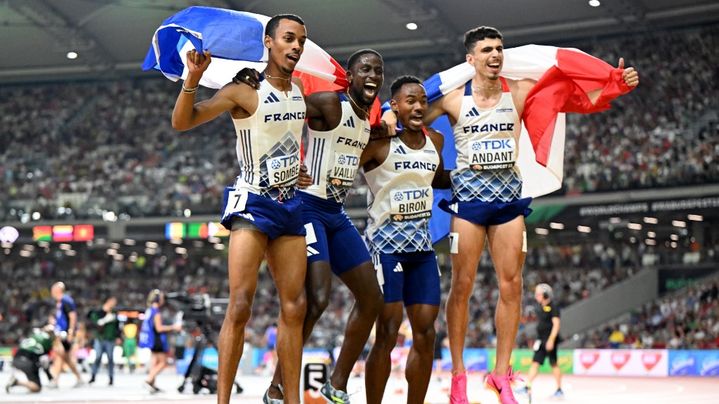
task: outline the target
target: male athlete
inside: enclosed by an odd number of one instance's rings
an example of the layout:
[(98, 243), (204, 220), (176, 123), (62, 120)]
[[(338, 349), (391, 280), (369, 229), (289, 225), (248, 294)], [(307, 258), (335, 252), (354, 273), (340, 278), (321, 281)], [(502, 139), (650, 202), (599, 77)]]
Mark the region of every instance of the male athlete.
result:
[[(487, 379), (488, 385), (497, 393), (502, 404), (516, 403), (510, 385), (514, 378), (509, 363), (518, 328), (521, 306), (522, 284), (522, 267), (526, 251), (526, 238), (524, 217), (529, 214), (529, 198), (521, 199), (522, 179), (516, 163), (521, 125), (520, 118), (523, 113), (527, 95), (536, 83), (532, 80), (509, 80), (500, 76), (503, 64), (503, 44), (501, 32), (492, 27), (479, 27), (465, 33), (466, 61), (474, 67), (475, 75), (466, 85), (450, 92), (431, 104), (424, 122), (428, 124), (445, 113), (453, 126), (457, 156), (457, 168), (451, 173), (453, 200), (440, 206), (452, 214), (450, 241), (452, 264), (452, 281), (446, 308), (453, 376), (450, 399), (451, 404), (467, 404), (466, 385), (466, 372), (463, 361), (463, 353), (468, 320), (468, 306), (481, 254), (487, 239), (499, 284), (499, 297), (495, 314), (495, 324), (497, 332), (496, 367)], [(623, 70), (623, 80), (630, 87), (638, 85), (639, 75), (632, 67)], [(600, 89), (586, 94), (593, 104), (602, 93)], [(384, 119), (391, 125), (392, 116), (385, 113)], [(620, 58), (619, 69), (624, 69), (624, 60)]]
[(391, 86), (391, 106), (405, 129), (397, 136), (371, 141), (362, 157), (362, 168), (369, 188), (368, 203), (369, 217), (366, 238), (374, 258), (378, 277), (383, 288), (385, 304), (377, 321), (375, 342), (367, 359), (365, 380), (367, 404), (381, 404), (391, 367), (391, 352), (397, 342), (398, 331), (402, 322), (404, 305), (410, 322), (413, 342), (407, 359), (406, 374), (408, 385), (407, 403), (423, 403), (425, 398), (432, 370), (435, 332), (434, 323), (438, 313), (440, 301), (440, 274), (432, 244), (428, 224), (432, 209), (433, 187), (449, 188), (449, 178), (444, 173), (441, 155), (444, 140), (438, 132), (424, 127), (423, 120), (427, 107), (427, 97), (420, 80), (412, 76), (401, 76)]
[(241, 171), (234, 185), (226, 189), (222, 224), (231, 230), (228, 264), (230, 293), (228, 306), (219, 339), (218, 403), (228, 403), (244, 342), (244, 328), (250, 316), (260, 263), (266, 255), (279, 294), (280, 311), (277, 347), (285, 389), (285, 403), (299, 404), (299, 380), (302, 350), (302, 329), (306, 306), (304, 287), (306, 264), (305, 232), (300, 200), (295, 194), (300, 167), (300, 144), (306, 109), (300, 81), (292, 78), (292, 73), (302, 54), (307, 35), (304, 23), (297, 15), (284, 14), (271, 17), (265, 28), (264, 44), (269, 50), (265, 78), (258, 90), (238, 81), (228, 84), (216, 92), (210, 99), (195, 103), (195, 94), (201, 77), (210, 63), (210, 52), (200, 54), (193, 50), (187, 53), (188, 74), (176, 103), (172, 118), (173, 128), (187, 130), (213, 119), (225, 112), (230, 112), (237, 135), (237, 156)]
[(55, 357), (51, 371), (53, 378), (48, 387), (54, 388), (58, 387), (59, 377), (65, 364), (76, 377), (75, 387), (79, 387), (84, 384), (72, 354), (72, 347), (75, 339), (77, 328), (77, 308), (73, 299), (65, 293), (66, 287), (63, 282), (56, 282), (51, 287), (51, 294), (56, 303), (55, 320)]
[[(382, 304), (382, 296), (371, 260), (364, 241), (344, 211), (343, 204), (355, 178), (362, 154), (370, 137), (369, 110), (383, 84), (383, 60), (375, 50), (363, 49), (350, 56), (347, 63), (349, 87), (346, 92), (317, 92), (306, 97), (308, 128), (307, 154), (305, 158), (312, 184), (298, 193), (303, 205), (302, 209), (306, 232), (308, 270), (306, 279), (307, 313), (304, 321), (303, 336), (305, 342), (310, 337), (313, 327), (327, 307), (330, 299), (333, 273), (341, 279), (354, 295), (356, 303), (350, 313), (341, 350), (330, 379), (319, 391), (330, 403), (348, 403), (347, 382), (353, 367), (363, 349)], [(281, 374), (277, 368), (267, 396), (271, 404), (282, 403)], [(249, 70), (239, 74), (243, 80), (250, 75), (253, 86), (259, 82), (256, 72)]]

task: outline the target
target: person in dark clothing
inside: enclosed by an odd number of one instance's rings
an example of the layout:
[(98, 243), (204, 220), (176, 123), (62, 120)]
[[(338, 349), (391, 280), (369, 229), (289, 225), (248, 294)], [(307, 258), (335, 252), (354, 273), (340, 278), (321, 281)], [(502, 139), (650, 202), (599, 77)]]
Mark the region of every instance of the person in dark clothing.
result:
[(21, 341), (18, 349), (14, 356), (12, 363), (12, 368), (14, 371), (5, 387), (7, 393), (9, 394), (14, 387), (21, 386), (27, 388), (30, 392), (35, 393), (40, 392), (42, 387), (39, 370), (43, 368), (50, 379), (51, 379), (50, 373), (48, 369), (49, 362), (46, 355), (51, 351), (55, 338), (54, 329), (54, 325), (49, 324), (41, 329), (33, 329), (32, 334)]
[(531, 383), (536, 378), (539, 368), (548, 356), (552, 371), (556, 381), (557, 389), (552, 397), (560, 398), (564, 396), (561, 386), (561, 372), (557, 362), (557, 347), (560, 342), (559, 332), (560, 328), (560, 309), (552, 300), (552, 288), (547, 284), (543, 283), (536, 286), (535, 291), (535, 300), (539, 303), (537, 315), (538, 322), (537, 329), (537, 339), (534, 344), (534, 352), (533, 361), (528, 374), (526, 389), (527, 394), (531, 392)]
[(103, 355), (107, 355), (108, 365), (109, 385), (113, 385), (114, 377), (114, 364), (113, 353), (116, 342), (120, 336), (119, 322), (117, 318), (117, 314), (115, 307), (117, 303), (117, 299), (111, 296), (107, 298), (103, 305), (100, 309), (94, 310), (89, 314), (89, 319), (97, 328), (97, 333), (94, 342), (94, 348), (96, 355), (92, 370), (91, 378), (88, 382), (91, 384), (95, 382), (98, 371), (101, 365)]

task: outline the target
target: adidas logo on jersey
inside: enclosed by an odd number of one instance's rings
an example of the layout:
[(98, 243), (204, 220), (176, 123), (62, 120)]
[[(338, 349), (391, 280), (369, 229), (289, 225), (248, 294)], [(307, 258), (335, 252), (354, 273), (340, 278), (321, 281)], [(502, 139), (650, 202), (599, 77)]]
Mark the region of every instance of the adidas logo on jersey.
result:
[(350, 117), (343, 125), (343, 126), (351, 128), (355, 128), (355, 124), (353, 118), (354, 117)]
[(307, 257), (309, 257), (320, 254), (318, 253), (320, 252), (316, 249), (308, 245), (306, 248), (307, 250)]
[(403, 268), (401, 264), (402, 263), (397, 263), (397, 264), (393, 270), (393, 272), (403, 272)]
[(464, 116), (467, 117), (476, 117), (480, 115), (476, 108), (475, 107), (471, 107), (473, 108)]
[(273, 93), (271, 92), (267, 97), (264, 102), (266, 104), (271, 103), (275, 103), (280, 101), (278, 97)]
[(394, 153), (405, 155), (407, 154), (407, 153), (401, 145), (394, 150)]

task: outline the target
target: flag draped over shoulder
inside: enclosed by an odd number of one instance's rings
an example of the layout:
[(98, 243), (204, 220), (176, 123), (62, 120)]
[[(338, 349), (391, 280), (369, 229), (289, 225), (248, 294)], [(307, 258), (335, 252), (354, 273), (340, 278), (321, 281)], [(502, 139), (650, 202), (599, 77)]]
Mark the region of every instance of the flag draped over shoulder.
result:
[[(622, 69), (615, 68), (603, 61), (576, 49), (536, 45), (527, 45), (520, 47), (505, 49), (502, 76), (511, 79), (531, 79), (537, 81), (525, 100), (517, 163), (523, 179), (523, 196), (538, 197), (552, 192), (560, 188), (562, 183), (565, 136), (565, 112), (590, 113), (608, 109), (613, 99), (632, 90), (622, 79)], [(456, 66), (431, 76), (424, 83), (430, 103), (471, 80), (475, 73), (474, 67), (465, 62)], [(445, 137), (445, 147), (443, 151), (443, 158), (447, 169), (455, 168), (456, 154), (452, 130), (446, 122), (440, 122), (437, 128)], [(449, 233), (449, 223), (444, 212), (436, 208), (436, 200), (431, 227), (433, 241), (439, 241)], [(587, 93), (601, 89), (598, 99), (593, 103), (589, 100)]]
[[(196, 6), (185, 9), (166, 19), (154, 33), (149, 50), (142, 66), (144, 70), (157, 69), (173, 82), (187, 77), (186, 56), (187, 51), (194, 49), (201, 52), (207, 50), (211, 52), (212, 62), (202, 77), (200, 85), (210, 88), (218, 89), (231, 82), (236, 73), (247, 66), (260, 71), (264, 70), (269, 55), (263, 43), (265, 25), (271, 18), (260, 14), (217, 8)], [(295, 69), (294, 75), (302, 80), (305, 95), (320, 91), (344, 91), (348, 86), (345, 70), (340, 64), (318, 45), (308, 39), (305, 44), (304, 51)], [(378, 123), (381, 114), (378, 100), (371, 110), (370, 120), (372, 124)]]
[[(213, 60), (202, 78), (200, 85), (211, 88), (219, 88), (230, 82), (237, 72), (245, 67), (253, 67), (259, 70), (263, 70), (268, 57), (267, 49), (263, 45), (264, 28), (270, 17), (253, 13), (216, 8), (195, 6), (185, 9), (166, 19), (154, 33), (151, 45), (143, 64), (143, 70), (155, 69), (160, 71), (168, 78), (174, 81), (186, 77), (185, 53), (193, 48), (199, 51), (210, 50)], [(298, 75), (303, 73), (327, 83), (312, 83), (324, 90), (331, 89), (335, 90), (348, 87), (343, 67), (313, 41), (307, 40), (303, 54), (296, 68)]]

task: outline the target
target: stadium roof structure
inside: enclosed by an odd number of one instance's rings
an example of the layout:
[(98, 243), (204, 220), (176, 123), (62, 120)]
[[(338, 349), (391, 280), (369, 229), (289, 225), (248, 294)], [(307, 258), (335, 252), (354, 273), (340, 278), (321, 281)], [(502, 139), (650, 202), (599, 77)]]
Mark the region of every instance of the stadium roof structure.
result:
[[(268, 15), (287, 12), (299, 14), (306, 21), (310, 38), (340, 60), (360, 48), (374, 48), (387, 57), (433, 55), (462, 58), (461, 39), (464, 31), (479, 25), (492, 25), (503, 31), (508, 46), (530, 43), (562, 44), (572, 40), (666, 28), (719, 22), (719, 3), (713, 0), (601, 0), (599, 7), (590, 7), (586, 0), (507, 0), (503, 1), (429, 0), (254, 0), (250, 1), (230, 0), (191, 1), (187, 0), (5, 0), (0, 3), (0, 34), (3, 39), (5, 57), (0, 60), (0, 83), (69, 78), (99, 78), (122, 74), (138, 74), (153, 32), (165, 18), (186, 7), (199, 4), (248, 11)], [(416, 23), (417, 29), (411, 30), (406, 27), (408, 23)], [(68, 52), (76, 52), (76, 59), (68, 58)]]

